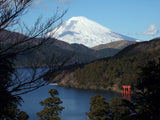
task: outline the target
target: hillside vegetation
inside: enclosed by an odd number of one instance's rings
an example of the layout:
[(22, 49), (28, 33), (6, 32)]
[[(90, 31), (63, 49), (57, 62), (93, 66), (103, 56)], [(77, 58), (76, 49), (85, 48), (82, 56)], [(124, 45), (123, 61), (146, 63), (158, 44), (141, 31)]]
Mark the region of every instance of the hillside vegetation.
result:
[(59, 84), (60, 85), (68, 87), (82, 88), (85, 89), (94, 89), (107, 90), (120, 91), (121, 87), (121, 85), (129, 85), (133, 86), (131, 87), (135, 89), (139, 81), (137, 79), (137, 73), (139, 72), (139, 68), (140, 66), (144, 66), (147, 61), (154, 59), (158, 59), (159, 56), (160, 58), (160, 39), (155, 39), (150, 41), (144, 42), (142, 42), (128, 46), (113, 57), (104, 59), (99, 61), (97, 61), (90, 63), (71, 72), (63, 76), (63, 78)]
[[(57, 61), (60, 62), (58, 61), (62, 62), (68, 58), (71, 57), (70, 61), (68, 61), (68, 64), (81, 63), (87, 63), (92, 61), (98, 59), (115, 55), (116, 53), (120, 51), (120, 49), (110, 48), (108, 48), (97, 50), (92, 49), (85, 46), (81, 44), (69, 44), (65, 42), (52, 38), (50, 38), (46, 43), (36, 49), (32, 50), (25, 51), (25, 53), (23, 53), (16, 58), (15, 63), (16, 67), (28, 67), (32, 66), (32, 64), (36, 65), (38, 67), (45, 67), (49, 65), (57, 64)], [(2, 41), (0, 44), (1, 47), (4, 48), (6, 47), (7, 48), (13, 44), (15, 42), (14, 41), (26, 38), (28, 37), (24, 35), (17, 32), (12, 32), (7, 30), (3, 30), (0, 34), (0, 40)], [(21, 48), (25, 48), (28, 46), (33, 46), (43, 39), (38, 38), (34, 38), (32, 41), (25, 44), (23, 44), (11, 50), (14, 51), (15, 51)], [(6, 42), (6, 35), (8, 36)]]
[(119, 40), (121, 41), (110, 42), (112, 43), (103, 44), (93, 47), (92, 48), (92, 49), (97, 50), (99, 50), (109, 48), (118, 49), (122, 49), (132, 44), (135, 44), (137, 42), (135, 41), (131, 41), (123, 40)]

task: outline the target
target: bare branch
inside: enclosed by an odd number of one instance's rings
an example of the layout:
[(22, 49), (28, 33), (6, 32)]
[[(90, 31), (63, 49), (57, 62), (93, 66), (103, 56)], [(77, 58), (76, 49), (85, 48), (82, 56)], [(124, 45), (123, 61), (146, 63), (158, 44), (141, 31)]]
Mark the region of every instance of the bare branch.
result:
[[(35, 23), (31, 28), (19, 22), (20, 17), (27, 11), (27, 9), (31, 4), (33, 0), (1, 0), (0, 3), (0, 58), (2, 59), (6, 59), (11, 60), (18, 55), (23, 54), (27, 51), (31, 51), (36, 49), (43, 45), (45, 45), (50, 39), (50, 44), (54, 42), (54, 39), (51, 39), (49, 35), (46, 34), (53, 30), (53, 27), (58, 27), (55, 31), (59, 28), (62, 23), (62, 17), (66, 14), (67, 10), (60, 14), (59, 14), (58, 10), (54, 16), (48, 19), (44, 22), (42, 22), (42, 17), (39, 17)], [(54, 71), (53, 66), (50, 67), (52, 68), (45, 69), (41, 69), (41, 71), (40, 72), (35, 63), (32, 68), (29, 68), (33, 71), (29, 74), (24, 72), (24, 76), (22, 73), (22, 79), (17, 71), (12, 73), (13, 77), (12, 83), (8, 84), (8, 91), (14, 96), (18, 96), (22, 94), (24, 94), (39, 88), (39, 87), (43, 86), (49, 82), (45, 81), (44, 78)], [(7, 28), (11, 26), (14, 26), (15, 24), (18, 25), (25, 35), (19, 33), (8, 31)], [(68, 60), (68, 59), (61, 63), (63, 64), (60, 65), (64, 65)], [(57, 26), (52, 26), (58, 23), (56, 22), (60, 22)]]
[[(37, 48), (38, 47), (47, 42), (50, 38), (50, 36), (46, 36), (46, 35), (50, 30), (51, 32), (52, 25), (58, 21), (65, 15), (67, 11), (66, 11), (61, 14), (61, 15), (56, 18), (57, 15), (56, 15), (53, 17), (49, 19), (48, 20), (46, 23), (41, 23), (41, 18), (37, 19), (37, 21), (33, 27), (34, 28), (29, 29), (27, 26), (23, 25), (27, 32), (28, 32), (27, 35), (22, 37), (18, 38), (19, 36), (16, 37), (16, 41), (8, 47), (4, 49), (0, 50), (0, 54), (5, 55), (7, 55), (4, 53), (8, 52), (7, 53), (11, 51), (12, 51), (12, 53), (15, 48), (14, 54), (19, 54), (29, 49)], [(21, 46), (25, 44), (29, 44), (30, 43), (34, 44), (32, 46), (28, 45), (24, 47), (19, 50), (17, 46)], [(59, 27), (61, 24), (60, 22)], [(37, 38), (38, 36), (39, 38), (39, 39)]]
[(13, 1), (9, 0), (3, 0), (0, 4), (0, 31), (10, 26), (11, 25), (12, 27), (12, 23), (17, 23), (21, 16), (31, 4), (32, 2), (32, 0), (11, 0)]

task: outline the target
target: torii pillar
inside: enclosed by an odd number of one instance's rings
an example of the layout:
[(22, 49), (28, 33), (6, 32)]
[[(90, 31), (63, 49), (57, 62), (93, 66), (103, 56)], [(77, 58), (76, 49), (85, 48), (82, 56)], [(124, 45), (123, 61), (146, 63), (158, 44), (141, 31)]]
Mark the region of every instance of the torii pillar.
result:
[(131, 95), (132, 91), (131, 90), (131, 86), (129, 85), (124, 85), (122, 86), (123, 90), (121, 90), (121, 93), (124, 98), (126, 98), (130, 100), (131, 99)]

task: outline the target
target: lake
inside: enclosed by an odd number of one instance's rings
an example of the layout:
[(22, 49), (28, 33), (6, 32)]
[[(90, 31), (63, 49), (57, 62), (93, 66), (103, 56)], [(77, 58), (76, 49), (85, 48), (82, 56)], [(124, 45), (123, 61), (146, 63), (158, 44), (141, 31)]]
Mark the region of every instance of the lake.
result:
[(121, 94), (116, 93), (109, 91), (103, 91), (85, 90), (70, 88), (68, 88), (60, 87), (56, 85), (49, 85), (42, 87), (32, 92), (22, 95), (24, 102), (21, 107), (18, 107), (22, 110), (26, 112), (30, 116), (29, 120), (38, 120), (38, 115), (37, 117), (36, 112), (38, 112), (42, 110), (44, 108), (38, 103), (48, 97), (49, 97), (48, 91), (52, 88), (53, 88), (57, 89), (59, 93), (58, 97), (63, 101), (63, 105), (62, 103), (61, 106), (65, 107), (60, 116), (61, 118), (61, 120), (87, 120), (87, 117), (85, 113), (89, 111), (90, 104), (90, 98), (96, 94), (98, 94), (103, 95), (106, 99), (108, 101), (113, 97), (121, 97)]

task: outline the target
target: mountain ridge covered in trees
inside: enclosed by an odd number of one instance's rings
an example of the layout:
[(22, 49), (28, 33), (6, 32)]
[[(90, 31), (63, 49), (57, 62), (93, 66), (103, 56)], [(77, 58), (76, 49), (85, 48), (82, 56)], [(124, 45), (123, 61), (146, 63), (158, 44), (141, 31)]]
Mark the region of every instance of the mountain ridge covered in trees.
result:
[(158, 38), (150, 41), (140, 42), (136, 44), (131, 45), (122, 50), (113, 57), (104, 59), (87, 64), (82, 67), (80, 67), (73, 71), (66, 74), (63, 74), (63, 78), (61, 78), (61, 82), (58, 84), (67, 87), (72, 87), (76, 88), (89, 89), (110, 90), (120, 92), (122, 84), (123, 85), (131, 85), (133, 90), (136, 87), (138, 83), (137, 75), (139, 71), (139, 67), (141, 66), (143, 67), (149, 60), (158, 59), (159, 56), (160, 58), (160, 39)]
[[(38, 48), (34, 50), (31, 50), (25, 51), (25, 53), (21, 55), (18, 55), (17, 59), (15, 62), (16, 67), (31, 67), (31, 64), (38, 64), (35, 66), (40, 67), (42, 67), (55, 64), (56, 62), (54, 58), (54, 62), (52, 59), (52, 55), (58, 61), (65, 59), (72, 56), (71, 61), (70, 59), (69, 64), (80, 63), (87, 63), (97, 59), (100, 59), (106, 57), (112, 56), (116, 54), (118, 52), (124, 47), (135, 42), (127, 41), (130, 43), (128, 44), (123, 44), (124, 41), (117, 41), (117, 44), (122, 43), (122, 48), (115, 47), (115, 45), (107, 48), (103, 48), (98, 50), (90, 48), (87, 47), (81, 44), (69, 44), (65, 42), (52, 38), (50, 38), (47, 42)], [(26, 38), (27, 36), (17, 32), (12, 32), (7, 30), (3, 30), (0, 34), (1, 37), (0, 38), (3, 42), (1, 42), (1, 46), (5, 47), (12, 44), (15, 40)], [(21, 45), (21, 47), (28, 46), (36, 45), (41, 39), (39, 38), (35, 38), (31, 41)], [(2, 39), (6, 39), (6, 35), (8, 35), (7, 40), (4, 40)], [(112, 43), (115, 44), (116, 44), (116, 42)], [(19, 48), (14, 48), (17, 49), (21, 49)], [(111, 45), (113, 44), (111, 43), (110, 43)]]

